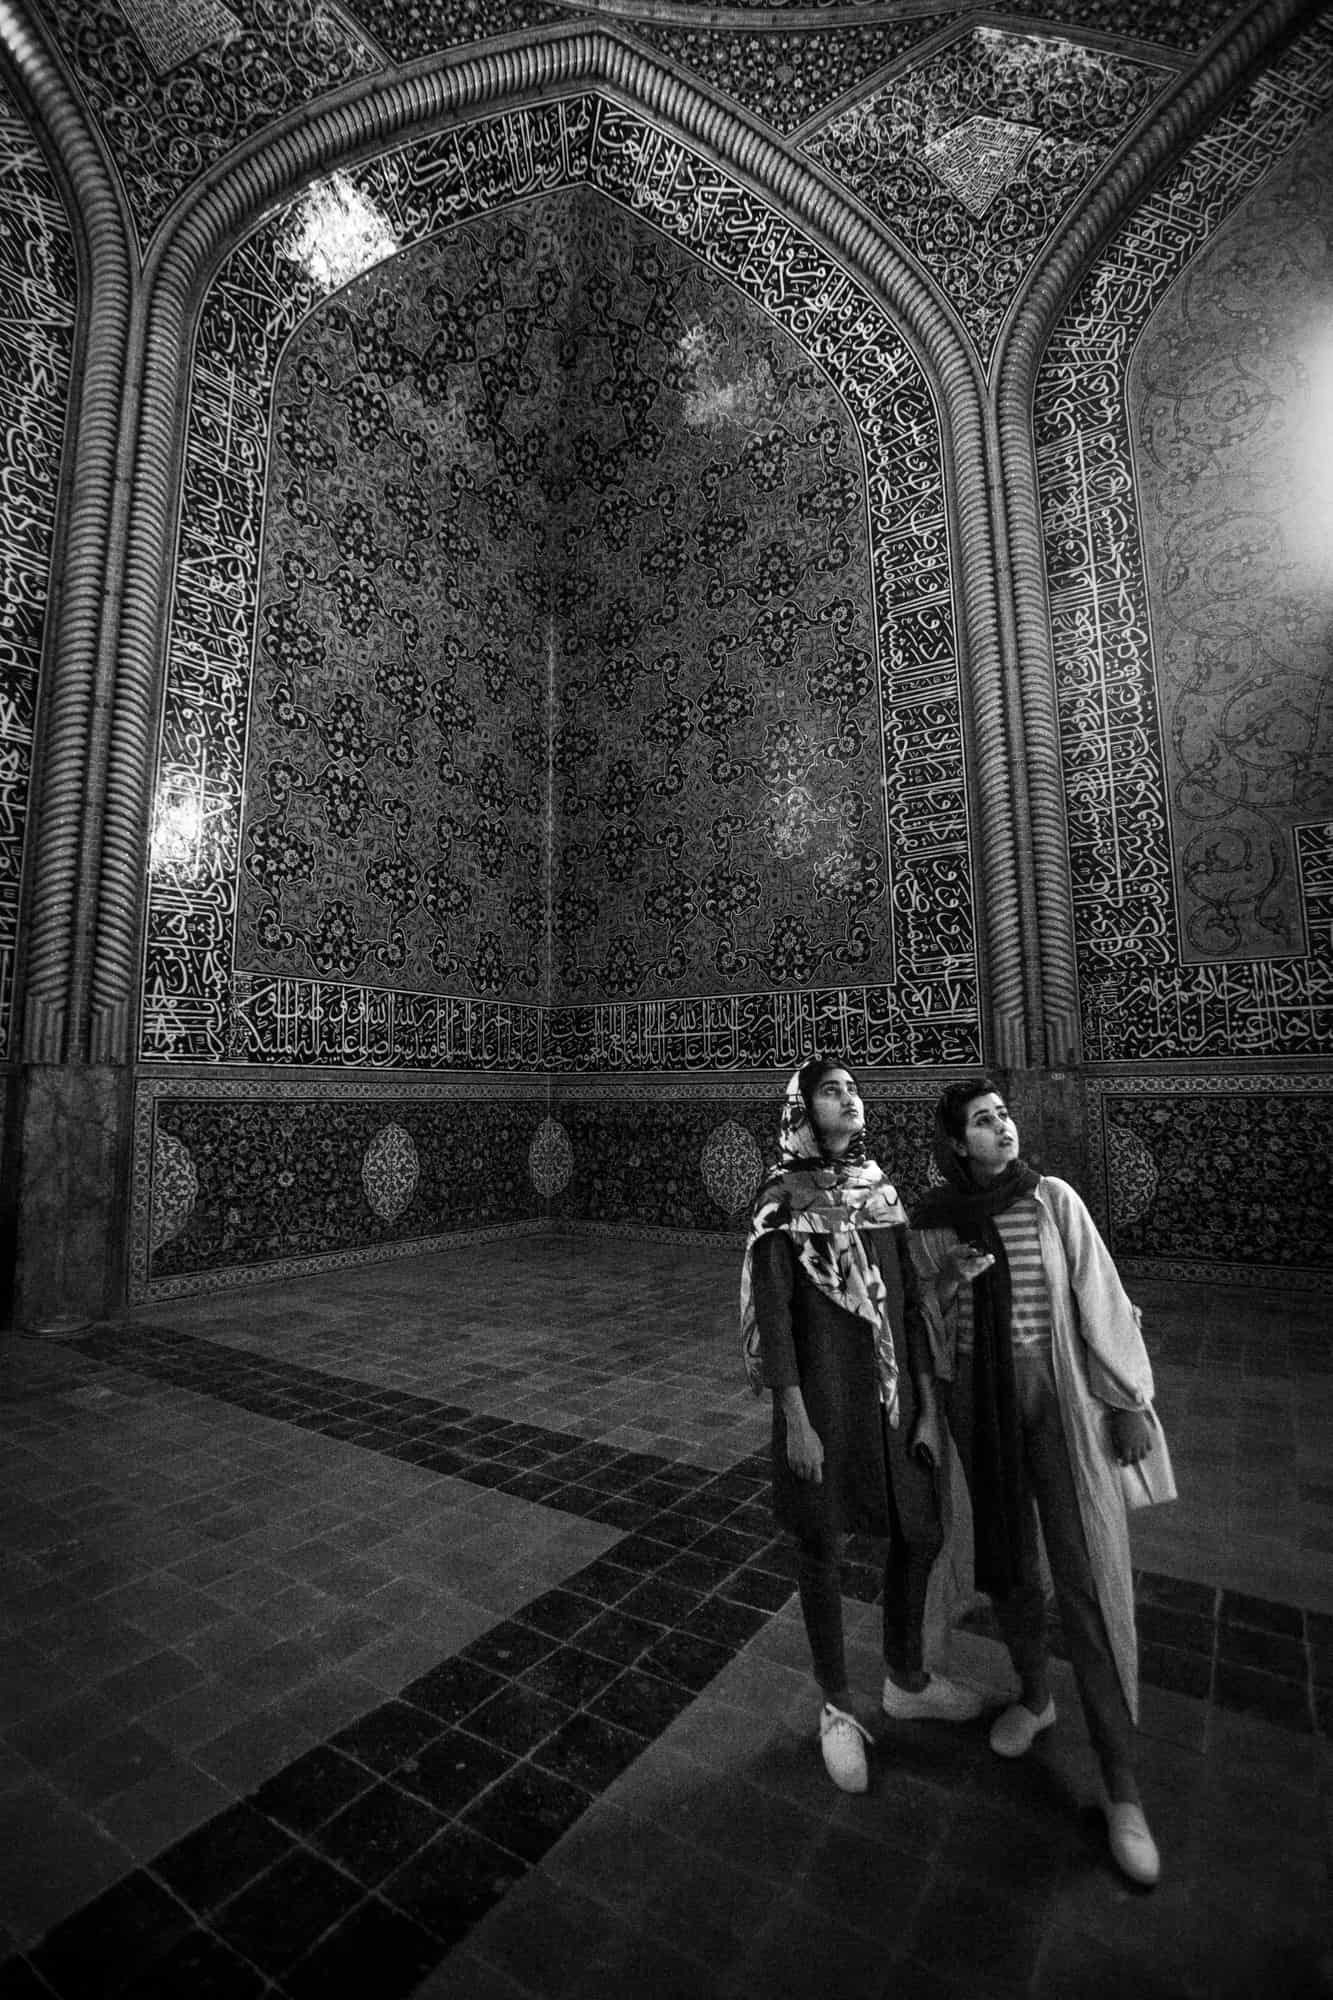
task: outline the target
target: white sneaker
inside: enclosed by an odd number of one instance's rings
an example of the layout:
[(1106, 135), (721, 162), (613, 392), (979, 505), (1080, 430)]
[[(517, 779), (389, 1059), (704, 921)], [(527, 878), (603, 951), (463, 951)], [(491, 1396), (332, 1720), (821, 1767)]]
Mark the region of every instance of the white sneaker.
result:
[(870, 1739), (866, 1729), (850, 1715), (826, 1703), (821, 1710), (819, 1725), (820, 1745), (826, 1769), (836, 1785), (848, 1793), (864, 1793), (868, 1785), (868, 1769), (865, 1746)]
[(906, 1690), (898, 1686), (889, 1675), (885, 1677), (881, 1705), (885, 1714), (897, 1720), (921, 1719), (960, 1723), (975, 1719), (982, 1711), (984, 1700), (982, 1692), (970, 1684), (934, 1674), (919, 1691)]
[(1027, 1753), (1038, 1735), (1053, 1725), (1056, 1719), (1054, 1700), (1049, 1698), (1041, 1713), (1034, 1713), (1021, 1702), (1013, 1703), (999, 1715), (992, 1726), (989, 1739), (992, 1750), (1001, 1757), (1016, 1758)]
[(1160, 1856), (1141, 1807), (1127, 1803), (1111, 1803), (1106, 1806), (1110, 1850), (1118, 1866), (1129, 1879), (1143, 1886), (1152, 1887), (1159, 1880), (1161, 1869)]

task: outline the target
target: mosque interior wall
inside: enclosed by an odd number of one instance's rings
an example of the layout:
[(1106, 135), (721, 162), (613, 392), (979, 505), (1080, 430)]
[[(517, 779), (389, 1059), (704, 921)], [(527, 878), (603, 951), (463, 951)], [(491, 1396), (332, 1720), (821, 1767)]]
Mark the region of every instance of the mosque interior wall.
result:
[[(1048, 659), (1016, 661), (1035, 758), (1057, 775), (1077, 1037), (1063, 1048), (1037, 1022), (1009, 1084), (1039, 1158), (1081, 1183), (1130, 1272), (1317, 1284), (1331, 1257), (1316, 1175), (1328, 1087), (1333, 820), (1328, 733), (1330, 487), (1317, 421), (1333, 419), (1333, 32), (1319, 22), (1273, 56), (1108, 230), (1051, 321), (1033, 375), (1023, 485), (1001, 434), (980, 457), (958, 441), (1003, 378), (1028, 283), (1102, 173), (1153, 117), (1188, 55), (1148, 11), (1129, 46), (917, 20), (850, 34), (783, 89), (778, 44), (643, 24), (641, 44), (776, 131), (811, 187), (889, 236), (932, 308), (906, 310), (762, 176), (630, 97), (585, 82), (542, 100), (483, 106), (337, 170), (386, 235), (384, 254), (348, 277), (310, 262), (305, 187), (260, 206), (210, 266), (169, 383), (180, 415), (142, 844), (140, 954), (125, 1049), (120, 1228), (126, 1294), (140, 1300), (547, 1227), (734, 1235), (773, 1139), (779, 1078), (812, 1045), (841, 1048), (864, 1075), (875, 1144), (909, 1199), (930, 1179), (930, 1101), (950, 1072), (996, 1060), (995, 813), (988, 813), (983, 697), (995, 670), (978, 639), (964, 522), (995, 486), (1039, 553)], [(13, 94), (0, 107), (4, 277), (26, 302), (28, 334), (4, 382), (8, 596), (0, 991), (16, 1092), (40, 953), (20, 941), (38, 903), (34, 753), (62, 712), (53, 620), (78, 373), (79, 267), (62, 194)], [(190, 120), (117, 15), (49, 2), (45, 21), (105, 131), (142, 241), (256, 123), (239, 83)], [(415, 12), (361, 6), (303, 58), (311, 92), (365, 82), (381, 58), (417, 56)], [(11, 1177), (71, 1141), (42, 1115), (7, 1149)], [(101, 93), (97, 38), (126, 53), (118, 113)]]

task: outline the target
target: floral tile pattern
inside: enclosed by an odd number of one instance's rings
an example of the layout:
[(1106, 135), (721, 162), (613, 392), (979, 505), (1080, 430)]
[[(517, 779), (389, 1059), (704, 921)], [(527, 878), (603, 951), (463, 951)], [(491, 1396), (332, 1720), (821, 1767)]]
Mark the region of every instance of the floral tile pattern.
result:
[(742, 18), (730, 29), (715, 20), (699, 27), (670, 25), (648, 19), (634, 21), (635, 37), (665, 55), (784, 134), (794, 133), (950, 21), (950, 9), (904, 21), (869, 25), (839, 25), (836, 30), (757, 31)]
[[(906, 244), (956, 308), (984, 360), (989, 358), (1018, 287), (1078, 196), (1174, 73), (1169, 69), (1069, 41), (976, 28), (932, 52), (876, 93), (840, 112), (804, 143), (804, 150), (866, 204)], [(1027, 142), (1007, 155), (996, 150), (995, 121), (1006, 131), (1022, 130)]]
[(112, 0), (40, 0), (91, 114), (112, 152), (143, 242), (148, 241), (170, 207), (208, 168), (284, 114), (384, 66), (376, 50), (328, 7), (291, 7), (282, 0), (230, 0), (230, 13), (242, 22), (241, 33), (220, 38), (159, 75), (144, 43)]
[(1333, 1270), (1333, 1248), (1329, 1237), (1325, 1131), (1329, 1114), (1329, 1078), (1307, 1077), (1242, 1086), (1230, 1078), (1178, 1089), (1143, 1078), (1132, 1085), (1105, 1084), (1100, 1093), (1114, 1221), (1112, 1242), (1117, 1256), (1132, 1261), (1134, 1269), (1154, 1269), (1180, 1275), (1245, 1276), (1277, 1282), (1281, 1274)]
[[(189, 1209), (178, 1199), (146, 1270), (148, 1282), (242, 1266), (258, 1277), (264, 1265), (388, 1246), (536, 1218), (542, 1205), (528, 1171), (528, 1152), (541, 1112), (532, 1104), (495, 1101), (349, 1100), (316, 1095), (302, 1099), (215, 1097), (159, 1102), (156, 1108), (157, 1170), (177, 1190), (187, 1169), (193, 1177)], [(157, 1213), (167, 1213), (168, 1199), (158, 1196)]]
[[(1328, 110), (1333, 104), (1333, 24), (1324, 18), (1293, 43), (1257, 88), (1236, 99), (1152, 192), (1091, 269), (1055, 327), (1035, 385), (1035, 435), (1059, 705), (1086, 1054), (1091, 1062), (1308, 1056), (1328, 1049), (1333, 1031), (1333, 965), (1327, 953), (1327, 791), (1318, 784), (1313, 750), (1319, 724), (1308, 711), (1319, 646), (1307, 639), (1320, 586), (1270, 506), (1258, 521), (1219, 501), (1209, 473), (1222, 459), (1248, 458), (1276, 406), (1303, 425), (1286, 327), (1247, 360), (1238, 336), (1216, 352), (1207, 413), (1195, 403), (1197, 367), (1174, 414), (1157, 393), (1172, 381), (1199, 284), (1210, 282), (1268, 322), (1270, 289), (1294, 319), (1309, 309), (1311, 275), (1328, 264), (1320, 251), (1307, 273), (1302, 229), (1269, 172), (1327, 181)], [(1150, 333), (1137, 438), (1130, 389), (1132, 355), (1160, 308), (1163, 346)], [(1273, 682), (1264, 627), (1285, 624), (1283, 671)], [(1246, 710), (1247, 688), (1265, 672), (1273, 684), (1263, 715)], [(1144, 499), (1165, 545), (1161, 556), (1144, 549)]]
[[(768, 1065), (831, 1033), (863, 1062), (975, 1060), (979, 1028), (960, 699), (939, 415), (900, 333), (881, 309), (768, 204), (631, 112), (583, 98), (487, 120), (386, 155), (357, 178), (401, 252), (329, 305), (291, 259), (298, 205), (266, 222), (220, 269), (199, 324), (157, 797), (142, 1053), (153, 1059), (541, 1070)], [(221, 522), (234, 556), (224, 579), (212, 556)], [(253, 689), (245, 633), (261, 633)]]

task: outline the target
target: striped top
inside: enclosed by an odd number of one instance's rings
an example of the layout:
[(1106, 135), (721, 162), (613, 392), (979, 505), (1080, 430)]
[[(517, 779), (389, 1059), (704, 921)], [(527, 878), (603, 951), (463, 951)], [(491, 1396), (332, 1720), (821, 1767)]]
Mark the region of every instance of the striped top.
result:
[[(1040, 1251), (1037, 1201), (1031, 1194), (993, 1218), (1003, 1244), (1009, 1268), (1012, 1294), (1011, 1343), (1015, 1353), (1049, 1348), (1052, 1337), (1051, 1308)], [(972, 1345), (972, 1286), (964, 1284), (958, 1288), (957, 1352), (970, 1353)]]

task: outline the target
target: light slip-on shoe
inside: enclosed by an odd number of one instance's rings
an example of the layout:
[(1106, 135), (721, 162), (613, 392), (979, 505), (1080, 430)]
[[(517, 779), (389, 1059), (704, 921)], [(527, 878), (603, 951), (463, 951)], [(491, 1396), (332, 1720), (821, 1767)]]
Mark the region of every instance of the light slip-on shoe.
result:
[(1106, 1808), (1110, 1850), (1117, 1865), (1129, 1879), (1143, 1886), (1154, 1886), (1160, 1878), (1161, 1866), (1159, 1852), (1140, 1806), (1128, 1803), (1109, 1803)]
[(868, 1785), (868, 1768), (865, 1745), (869, 1740), (868, 1732), (855, 1718), (826, 1703), (820, 1713), (819, 1737), (824, 1763), (829, 1775), (839, 1788), (850, 1793), (864, 1793)]
[(989, 1739), (991, 1749), (999, 1756), (1016, 1759), (1028, 1752), (1039, 1734), (1053, 1725), (1056, 1719), (1054, 1700), (1049, 1698), (1044, 1708), (1037, 1715), (1021, 1702), (1010, 1705), (998, 1716), (991, 1729)]
[(935, 1674), (918, 1690), (907, 1690), (899, 1687), (889, 1675), (885, 1677), (881, 1705), (885, 1715), (898, 1720), (931, 1720), (960, 1723), (975, 1719), (982, 1712), (984, 1697), (980, 1690), (966, 1683)]

